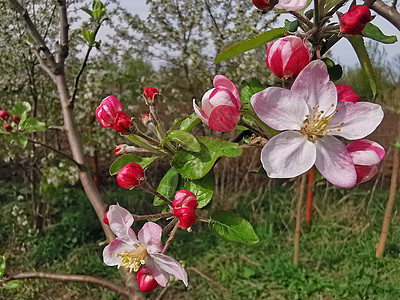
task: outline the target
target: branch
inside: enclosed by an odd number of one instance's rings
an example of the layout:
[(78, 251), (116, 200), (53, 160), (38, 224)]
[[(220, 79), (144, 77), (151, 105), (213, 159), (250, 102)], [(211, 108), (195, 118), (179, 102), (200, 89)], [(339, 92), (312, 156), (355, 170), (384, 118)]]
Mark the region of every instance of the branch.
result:
[(132, 292), (130, 289), (107, 280), (100, 278), (91, 276), (83, 275), (72, 275), (51, 273), (39, 272), (24, 272), (22, 273), (7, 275), (1, 280), (0, 279), (0, 284), (4, 284), (8, 282), (13, 280), (34, 279), (39, 279), (52, 280), (66, 282), (79, 282), (90, 283), (102, 286), (119, 294), (128, 297)]
[(64, 70), (64, 63), (65, 59), (68, 55), (69, 48), (68, 33), (69, 26), (67, 17), (66, 2), (65, 0), (58, 0), (59, 23), (60, 29), (60, 48), (58, 52), (58, 58), (57, 62), (59, 63), (62, 73)]
[(165, 244), (163, 249), (161, 253), (163, 253), (164, 254), (168, 248), (170, 244), (174, 238), (177, 231), (179, 227), (179, 220), (175, 225), (172, 231), (171, 232), (169, 237)]
[(392, 7), (384, 3), (383, 1), (379, 0), (366, 0), (364, 4), (386, 19), (387, 20), (400, 31), (400, 14), (396, 9), (395, 7)]

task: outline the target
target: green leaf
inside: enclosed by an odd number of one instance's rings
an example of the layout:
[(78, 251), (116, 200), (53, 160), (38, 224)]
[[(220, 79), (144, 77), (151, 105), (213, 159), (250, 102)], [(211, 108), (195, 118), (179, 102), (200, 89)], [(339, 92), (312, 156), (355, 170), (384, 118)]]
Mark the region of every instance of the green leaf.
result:
[(341, 65), (339, 65), (337, 64), (330, 68), (328, 68), (328, 73), (331, 81), (335, 81), (339, 80), (342, 76), (343, 72)]
[(42, 131), (46, 130), (47, 127), (45, 123), (32, 118), (28, 118), (20, 122), (20, 127), (24, 130), (28, 132), (33, 132)]
[(277, 38), (285, 36), (286, 29), (283, 27), (277, 28), (262, 33), (245, 40), (236, 42), (226, 47), (219, 53), (215, 59), (213, 64), (215, 64), (232, 57), (245, 52), (251, 50), (264, 44)]
[[(180, 179), (180, 175), (179, 174), (175, 168), (171, 167), (161, 180), (157, 189), (157, 193), (158, 192), (165, 197), (169, 199), (172, 199), (175, 195), (176, 190)], [(154, 206), (159, 206), (165, 204), (163, 200), (162, 201), (159, 197), (155, 197), (153, 203)]]
[(109, 171), (111, 175), (116, 175), (123, 167), (129, 163), (137, 163), (141, 165), (143, 169), (144, 168), (151, 164), (155, 159), (155, 157), (141, 157), (131, 154), (127, 154), (120, 157), (111, 164)]
[(4, 256), (0, 256), (0, 281), (3, 277), (5, 272), (6, 265), (6, 261), (7, 259), (6, 255), (2, 255)]
[(175, 131), (171, 131), (167, 132), (166, 137), (161, 143), (160, 145), (163, 145), (168, 142), (173, 141), (179, 144), (185, 149), (189, 151), (198, 152), (200, 151), (200, 145), (194, 136), (188, 132), (183, 131), (179, 130), (173, 130)]
[(11, 281), (10, 281), (2, 286), (2, 288), (7, 289), (15, 289), (20, 287), (20, 282), (17, 280), (13, 280)]
[(333, 60), (329, 58), (322, 58), (322, 61), (326, 64), (327, 68), (331, 68), (335, 66), (335, 64)]
[(22, 148), (25, 148), (27, 145), (28, 141), (28, 137), (24, 135), (20, 135), (14, 134), (12, 137), (12, 141), (16, 143), (16, 144)]
[(285, 27), (289, 32), (293, 32), (297, 31), (299, 24), (298, 20), (290, 21), (286, 19), (285, 20)]
[(215, 182), (214, 172), (211, 170), (207, 175), (200, 179), (196, 180), (188, 180), (185, 185), (184, 189), (188, 190), (196, 195), (198, 203), (198, 208), (201, 208), (205, 206), (211, 201), (213, 194), (214, 190)]
[(380, 42), (387, 44), (391, 44), (397, 42), (397, 37), (393, 35), (391, 36), (387, 36), (384, 34), (382, 32), (378, 27), (368, 22), (362, 32), (363, 36), (367, 37)]
[(83, 7), (80, 9), (85, 12), (91, 16), (92, 17), (93, 17), (93, 13), (90, 9)]
[(15, 115), (19, 117), (21, 122), (25, 120), (27, 117), (28, 112), (32, 111), (31, 110), (31, 106), (28, 102), (24, 102), (22, 103), (17, 103), (14, 107), (11, 112), (12, 115)]
[(174, 123), (169, 130), (175, 130), (176, 128), (176, 127), (180, 126), (185, 119), (186, 118), (181, 118), (177, 119), (174, 119)]
[(190, 116), (183, 120), (181, 124), (180, 125), (179, 130), (189, 132), (198, 124), (201, 122), (201, 121), (195, 113), (194, 113), (190, 115)]
[(400, 149), (400, 142), (398, 141), (394, 141), (396, 142), (392, 142), (392, 146), (398, 149)]
[(248, 130), (248, 128), (244, 126), (241, 125), (237, 125), (236, 124), (235, 129), (245, 131), (243, 130)]
[(251, 106), (250, 101), (251, 98), (254, 94), (259, 92), (265, 89), (265, 88), (259, 80), (255, 78), (253, 78), (248, 81), (243, 81), (242, 84), (242, 88), (240, 93), (241, 95), (241, 101), (246, 107)]
[(217, 139), (206, 137), (198, 137), (197, 140), (199, 141), (201, 149), (200, 152), (190, 152), (182, 149), (177, 152), (171, 161), (171, 165), (183, 176), (190, 179), (199, 179), (206, 175), (210, 170), (218, 158), (223, 156), (232, 157), (238, 156), (242, 153), (242, 149), (238, 147), (238, 143), (233, 143)]
[(355, 50), (361, 64), (362, 68), (364, 71), (369, 81), (372, 93), (374, 99), (376, 96), (376, 92), (377, 92), (375, 75), (374, 70), (367, 51), (365, 47), (363, 39), (361, 35), (346, 35), (345, 37), (349, 40)]
[(104, 5), (101, 1), (97, 0), (93, 0), (92, 8), (93, 10), (93, 17), (97, 19), (99, 19), (105, 14), (106, 10)]
[(226, 239), (230, 241), (240, 242), (251, 245), (256, 243), (260, 240), (255, 233), (253, 228), (249, 222), (238, 216), (230, 212), (224, 211), (219, 211), (212, 214), (209, 224), (209, 228), (213, 230), (221, 237)]

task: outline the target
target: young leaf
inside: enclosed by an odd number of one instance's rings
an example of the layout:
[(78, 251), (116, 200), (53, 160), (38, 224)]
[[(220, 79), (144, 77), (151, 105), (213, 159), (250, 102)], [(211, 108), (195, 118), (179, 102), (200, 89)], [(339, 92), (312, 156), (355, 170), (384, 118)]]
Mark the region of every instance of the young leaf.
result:
[(245, 40), (236, 42), (226, 47), (219, 53), (215, 59), (213, 64), (215, 64), (232, 57), (258, 47), (268, 42), (280, 37), (284, 37), (286, 29), (282, 27), (280, 28), (276, 28), (262, 33)]
[(28, 137), (24, 135), (21, 135), (13, 134), (12, 139), (16, 144), (22, 148), (25, 148), (27, 145), (28, 141)]
[(238, 216), (230, 212), (224, 211), (219, 211), (212, 214), (209, 224), (209, 228), (213, 230), (221, 237), (226, 239), (230, 241), (240, 242), (251, 245), (256, 243), (260, 240), (255, 233), (253, 228), (249, 222)]
[[(172, 199), (175, 195), (180, 178), (180, 176), (176, 169), (175, 170), (172, 166), (161, 180), (157, 189), (157, 192), (169, 199)], [(153, 203), (154, 206), (159, 206), (164, 204), (164, 201), (159, 198), (160, 197), (155, 197)]]
[(400, 142), (398, 141), (394, 141), (396, 142), (392, 142), (392, 146), (398, 149), (400, 149)]
[(25, 120), (27, 117), (28, 112), (31, 111), (31, 106), (28, 102), (25, 102), (21, 103), (17, 103), (14, 107), (11, 112), (12, 115), (15, 115), (19, 117), (21, 122)]
[(391, 36), (387, 36), (384, 34), (382, 32), (378, 27), (368, 22), (362, 32), (363, 36), (367, 37), (380, 42), (387, 44), (391, 44), (397, 42), (397, 37), (393, 35)]
[(243, 109), (244, 108), (251, 108), (251, 106), (250, 101), (252, 96), (256, 93), (261, 91), (265, 89), (265, 88), (258, 79), (253, 78), (248, 81), (243, 81), (242, 84), (242, 88), (240, 93), (241, 95), (241, 101), (244, 105)]
[(181, 124), (180, 125), (179, 130), (183, 131), (190, 132), (192, 128), (193, 128), (198, 124), (201, 122), (201, 121), (195, 113), (194, 113), (190, 115), (190, 116), (183, 120)]
[(24, 130), (28, 132), (33, 132), (42, 131), (46, 130), (47, 127), (45, 123), (32, 118), (26, 118), (26, 119), (20, 122), (20, 127)]
[(367, 51), (365, 47), (363, 39), (361, 35), (346, 35), (345, 37), (349, 40), (355, 50), (361, 64), (362, 68), (367, 76), (367, 77), (369, 81), (372, 93), (374, 99), (376, 96), (376, 92), (377, 92), (375, 75), (374, 70)]
[(93, 17), (93, 13), (90, 9), (83, 7), (80, 9), (85, 12), (91, 16), (92, 17)]
[(198, 203), (198, 208), (201, 208), (207, 205), (211, 200), (213, 195), (215, 183), (214, 172), (211, 170), (207, 175), (200, 179), (196, 180), (188, 180), (185, 185), (184, 189), (188, 190), (194, 194), (196, 195)]
[(183, 131), (179, 130), (175, 130), (167, 132), (166, 137), (161, 143), (160, 145), (162, 145), (168, 142), (173, 141), (179, 144), (185, 149), (189, 151), (198, 152), (200, 151), (200, 145), (194, 136), (188, 132)]
[(20, 282), (17, 280), (13, 280), (11, 281), (10, 281), (3, 285), (2, 288), (7, 289), (15, 289), (20, 287)]
[(155, 157), (140, 157), (133, 154), (127, 154), (122, 156), (121, 156), (111, 164), (109, 171), (111, 175), (115, 175), (118, 174), (119, 170), (123, 168), (126, 165), (131, 162), (140, 164), (141, 165), (143, 169), (144, 168), (151, 164), (155, 159)]
[(285, 20), (285, 27), (289, 32), (293, 32), (297, 31), (299, 25), (298, 20), (290, 21), (286, 19)]
[(201, 149), (200, 152), (190, 152), (182, 149), (177, 152), (171, 161), (171, 165), (183, 176), (190, 179), (199, 179), (206, 175), (211, 169), (217, 159), (224, 156), (231, 157), (239, 156), (242, 152), (242, 149), (238, 147), (238, 144), (207, 137), (198, 137), (197, 139), (200, 144)]

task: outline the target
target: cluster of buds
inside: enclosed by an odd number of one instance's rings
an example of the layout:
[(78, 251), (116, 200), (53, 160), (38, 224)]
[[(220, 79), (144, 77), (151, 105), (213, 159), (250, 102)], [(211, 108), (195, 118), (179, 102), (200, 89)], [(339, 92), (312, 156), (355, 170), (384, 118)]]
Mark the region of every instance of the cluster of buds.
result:
[(176, 192), (174, 200), (172, 204), (173, 210), (174, 215), (179, 219), (179, 226), (183, 229), (187, 229), (191, 227), (196, 220), (196, 215), (195, 211), (198, 205), (197, 197), (191, 192), (187, 190), (180, 190)]
[(120, 101), (116, 97), (112, 96), (109, 96), (102, 100), (100, 104), (96, 109), (96, 117), (102, 127), (107, 128), (114, 128), (117, 132), (124, 133), (128, 133), (132, 132), (133, 128), (132, 123), (132, 119), (127, 114), (122, 111), (122, 105)]
[(20, 119), (17, 115), (11, 116), (11, 114), (5, 110), (0, 110), (0, 120), (4, 122), (5, 123), (4, 128), (5, 131), (10, 132), (11, 132), (13, 128), (13, 122), (15, 126), (16, 125), (19, 124), (20, 120)]

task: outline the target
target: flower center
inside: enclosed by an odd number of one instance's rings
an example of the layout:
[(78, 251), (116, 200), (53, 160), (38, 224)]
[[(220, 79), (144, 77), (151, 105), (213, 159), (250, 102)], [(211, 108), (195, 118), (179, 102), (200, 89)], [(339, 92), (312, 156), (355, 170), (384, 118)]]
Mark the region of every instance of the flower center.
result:
[[(338, 110), (337, 108), (333, 113), (329, 114), (331, 115), (326, 116), (324, 111), (322, 110), (316, 113), (313, 112), (318, 109), (319, 105), (312, 107), (313, 113), (312, 115), (305, 115), (306, 118), (300, 131), (304, 134), (308, 136), (311, 141), (315, 141), (319, 137), (323, 137), (329, 133), (332, 129), (326, 129), (327, 126), (332, 123), (330, 120)], [(340, 122), (339, 125), (344, 125), (344, 122)], [(337, 131), (341, 131), (341, 128), (338, 128)], [(334, 103), (330, 105), (334, 108)]]
[(117, 257), (121, 257), (122, 259), (122, 263), (118, 265), (118, 269), (122, 266), (130, 270), (131, 273), (133, 269), (133, 271), (136, 272), (139, 270), (140, 266), (145, 264), (145, 259), (148, 255), (146, 248), (143, 244), (139, 244), (139, 247), (135, 250), (127, 252), (126, 250), (120, 253), (116, 253), (115, 256)]

